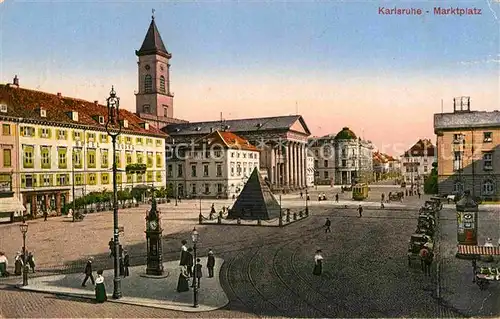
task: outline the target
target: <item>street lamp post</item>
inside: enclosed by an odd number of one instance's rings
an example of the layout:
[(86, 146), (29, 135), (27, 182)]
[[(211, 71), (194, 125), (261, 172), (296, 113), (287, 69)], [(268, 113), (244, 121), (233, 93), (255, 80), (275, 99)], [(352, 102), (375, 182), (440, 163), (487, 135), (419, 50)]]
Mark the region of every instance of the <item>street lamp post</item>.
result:
[(197, 308), (198, 306), (198, 286), (199, 280), (197, 274), (196, 259), (197, 261), (197, 243), (199, 238), (199, 234), (195, 227), (191, 233), (193, 245), (194, 255), (194, 259), (193, 263), (195, 266), (194, 265), (193, 282), (193, 294), (194, 292), (193, 298), (194, 296), (193, 303), (193, 307)]
[(114, 283), (113, 298), (117, 299), (121, 298), (121, 282), (119, 274), (119, 237), (118, 214), (117, 189), (117, 181), (116, 176), (117, 172), (116, 153), (116, 139), (118, 135), (120, 135), (122, 127), (119, 117), (119, 97), (117, 97), (113, 87), (107, 100), (108, 118), (106, 124), (106, 128), (107, 134), (112, 138), (113, 152), (113, 165), (112, 169), (113, 175), (113, 215), (114, 245), (115, 249), (114, 260)]
[(75, 222), (75, 173), (74, 169), (75, 157), (75, 152), (76, 151), (72, 150), (72, 200), (72, 205), (73, 209), (72, 216), (72, 221)]
[(27, 286), (28, 284), (28, 277), (27, 260), (26, 241), (26, 236), (28, 229), (28, 225), (27, 223), (23, 221), (23, 222), (20, 226), (20, 230), (23, 236), (23, 275), (23, 286)]
[(305, 211), (307, 215), (308, 212), (308, 200), (309, 202), (308, 195), (309, 197), (308, 193), (308, 189), (306, 188), (305, 196), (306, 200), (306, 206)]

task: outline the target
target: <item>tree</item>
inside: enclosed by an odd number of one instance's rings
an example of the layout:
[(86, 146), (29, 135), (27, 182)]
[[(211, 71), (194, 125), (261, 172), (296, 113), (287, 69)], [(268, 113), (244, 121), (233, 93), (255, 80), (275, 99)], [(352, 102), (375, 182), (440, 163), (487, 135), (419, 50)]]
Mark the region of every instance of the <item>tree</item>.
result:
[(427, 194), (437, 194), (438, 192), (438, 178), (437, 163), (433, 162), (435, 163), (432, 163), (432, 167), (433, 167), (430, 174), (424, 183), (424, 193)]

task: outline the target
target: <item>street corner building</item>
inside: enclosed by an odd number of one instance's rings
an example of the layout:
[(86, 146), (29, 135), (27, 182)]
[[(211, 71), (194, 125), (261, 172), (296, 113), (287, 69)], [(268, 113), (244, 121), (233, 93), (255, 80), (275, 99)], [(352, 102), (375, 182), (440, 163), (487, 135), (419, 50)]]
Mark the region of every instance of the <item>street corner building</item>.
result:
[[(28, 215), (36, 217), (46, 212), (50, 214), (60, 214), (63, 206), (72, 200), (73, 190), (76, 198), (92, 192), (110, 191), (112, 187), (112, 171), (113, 159), (111, 139), (106, 132), (107, 107), (98, 103), (64, 96), (60, 93), (54, 94), (38, 91), (21, 87), (17, 75), (12, 84), (0, 84), (0, 120), (2, 124), (2, 156), (0, 178), (11, 182), (13, 194), (22, 201)], [(115, 155), (118, 169), (117, 178), (118, 189), (130, 188), (138, 184), (154, 185), (158, 187), (165, 186), (165, 144), (166, 134), (156, 128), (132, 113), (121, 109), (119, 117), (123, 129), (117, 140), (117, 149)], [(143, 163), (147, 168), (144, 174), (125, 174), (125, 165)]]
[(401, 171), (402, 181), (406, 183), (407, 185), (412, 187), (414, 186), (418, 188), (423, 184), (432, 171), (432, 165), (436, 160), (436, 148), (430, 139), (420, 139), (401, 156)]
[(167, 169), (168, 189), (174, 191), (174, 196), (181, 197), (228, 198), (236, 198), (240, 193), (248, 179), (251, 172), (255, 169), (259, 170), (260, 156), (260, 151), (247, 140), (231, 132), (217, 130), (188, 144), (178, 143), (167, 152)]
[(440, 195), (453, 194), (460, 194), (467, 190), (471, 191), (472, 195), (486, 201), (500, 201), (499, 183), (500, 179), (500, 112), (496, 110), (491, 112), (471, 110), (469, 97), (454, 98), (454, 109), (452, 113), (444, 113), (434, 114), (434, 130), (437, 137), (438, 187)]

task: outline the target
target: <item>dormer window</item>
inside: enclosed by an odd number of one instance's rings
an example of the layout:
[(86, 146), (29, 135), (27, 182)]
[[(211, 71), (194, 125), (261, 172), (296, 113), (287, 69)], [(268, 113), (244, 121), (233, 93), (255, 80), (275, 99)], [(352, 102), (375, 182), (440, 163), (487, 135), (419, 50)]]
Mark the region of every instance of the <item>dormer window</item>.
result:
[(201, 127), (196, 127), (195, 131), (196, 130), (197, 131), (201, 131)]
[(104, 116), (99, 116), (98, 119), (99, 124), (104, 125), (105, 123), (105, 121)]
[(7, 105), (5, 104), (0, 104), (0, 112), (5, 113), (7, 113)]
[(121, 124), (123, 128), (128, 128), (128, 120), (121, 120)]
[(45, 118), (47, 116), (46, 111), (45, 109), (41, 108), (40, 109), (40, 116)]
[(76, 111), (71, 111), (67, 113), (70, 119), (73, 121), (77, 122), (78, 120), (78, 112)]
[(484, 140), (483, 138), (483, 142), (492, 142), (492, 132), (484, 132), (483, 134)]
[(259, 128), (260, 128), (264, 125), (262, 123), (258, 123), (256, 126)]

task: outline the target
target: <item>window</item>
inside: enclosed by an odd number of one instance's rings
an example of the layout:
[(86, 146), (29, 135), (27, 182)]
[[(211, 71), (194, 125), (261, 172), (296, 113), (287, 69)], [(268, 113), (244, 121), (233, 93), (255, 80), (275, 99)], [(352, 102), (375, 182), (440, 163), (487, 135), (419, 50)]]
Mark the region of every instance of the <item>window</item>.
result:
[(81, 141), (81, 132), (77, 131), (73, 131), (73, 140), (76, 141)]
[(217, 164), (216, 169), (216, 173), (217, 177), (221, 177), (222, 175), (222, 166), (221, 164)]
[(180, 177), (183, 177), (183, 168), (182, 164), (178, 164), (178, 169), (177, 167), (178, 175), (176, 176)]
[(168, 175), (166, 176), (171, 177), (172, 177), (173, 166), (170, 164), (168, 166), (167, 173)]
[(143, 156), (142, 152), (136, 152), (137, 163), (140, 164), (144, 163), (143, 162)]
[(223, 191), (223, 184), (219, 183), (217, 185), (217, 193), (222, 193)]
[(67, 138), (67, 131), (65, 130), (57, 130), (57, 136), (58, 140), (66, 140)]
[(162, 105), (164, 110), (164, 116), (167, 117), (168, 117), (168, 106), (164, 105)]
[(103, 185), (109, 184), (109, 173), (101, 173), (101, 184), (105, 184)]
[(51, 129), (47, 128), (40, 128), (39, 130), (39, 134), (41, 138), (50, 138), (51, 136)]
[(329, 178), (329, 173), (330, 172), (326, 171), (324, 173), (324, 178), (327, 179)]
[(87, 167), (90, 168), (96, 168), (96, 150), (94, 149), (87, 149)]
[(10, 136), (11, 134), (11, 129), (10, 124), (3, 124), (2, 127), (2, 131), (4, 136)]
[(126, 164), (129, 165), (127, 164), (132, 164), (132, 152), (127, 151), (126, 154)]
[(108, 168), (109, 165), (108, 161), (109, 162), (108, 150), (106, 149), (101, 149), (101, 168)]
[(319, 155), (319, 150), (315, 150), (314, 153), (317, 158)]
[(161, 93), (165, 93), (165, 78), (162, 74), (160, 77), (160, 91)]
[(122, 174), (121, 172), (117, 172), (116, 176), (117, 184), (120, 185), (122, 184)]
[(455, 144), (459, 144), (463, 142), (464, 142), (464, 135), (462, 134), (453, 134), (453, 143)]
[(483, 195), (493, 195), (494, 193), (494, 183), (490, 180), (489, 179), (484, 181), (482, 187), (482, 191)]
[(158, 168), (162, 168), (163, 166), (164, 158), (162, 153), (161, 152), (157, 152), (156, 155), (156, 167)]
[(453, 167), (454, 171), (457, 171), (461, 169), (461, 161), (462, 155), (460, 151), (456, 151), (454, 152), (454, 156)]
[(234, 152), (231, 152), (231, 157), (234, 157)]
[(21, 175), (21, 186), (25, 188), (33, 188), (35, 185), (36, 187), (36, 175)]
[(192, 177), (196, 177), (196, 165), (192, 165), (191, 168), (192, 170), (191, 175)]
[(205, 194), (209, 194), (210, 192), (210, 183), (209, 185), (208, 183), (204, 185), (205, 190)]
[(317, 168), (318, 168), (319, 162), (318, 160), (314, 160), (314, 167)]
[(4, 149), (3, 152), (3, 167), (11, 167), (12, 163), (11, 158), (11, 149)]
[(144, 81), (144, 89), (145, 93), (149, 93), (152, 92), (152, 79), (151, 75), (146, 75)]
[(52, 175), (50, 174), (44, 174), (42, 178), (42, 186), (46, 187), (51, 186), (52, 186)]
[(244, 153), (243, 154), (243, 158), (244, 158), (248, 157), (246, 155), (248, 154)]
[(204, 164), (203, 173), (204, 177), (208, 177), (209, 175), (209, 166), (208, 164)]
[(196, 184), (192, 184), (191, 187), (192, 185), (192, 194), (196, 194)]
[(90, 142), (94, 142), (96, 139), (95, 133), (87, 133), (87, 141)]
[(347, 161), (346, 160), (342, 160), (342, 167), (346, 167), (347, 165)]
[(120, 151), (116, 151), (115, 154), (115, 159), (114, 159), (116, 162), (116, 166), (117, 168), (121, 168), (121, 153)]
[(56, 177), (56, 184), (60, 186), (64, 186), (69, 185), (69, 174), (57, 174)]
[(147, 173), (146, 178), (147, 182), (153, 182), (153, 171), (147, 171)]
[(143, 112), (146, 113), (151, 113), (150, 105), (149, 104), (145, 104), (144, 106), (143, 104)]
[(127, 183), (133, 183), (133, 174), (126, 174), (127, 178)]
[(100, 138), (99, 138), (101, 143), (106, 143), (108, 142), (108, 138), (109, 136), (105, 134), (100, 134)]
[(82, 149), (80, 148), (76, 148), (78, 149), (73, 149), (73, 154), (74, 168), (82, 168)]
[(220, 158), (221, 156), (221, 151), (219, 150), (218, 150), (214, 151), (214, 153), (216, 158)]
[(97, 174), (95, 173), (89, 173), (87, 177), (88, 177), (88, 179), (87, 184), (90, 185), (96, 185), (97, 178)]
[(153, 145), (153, 139), (149, 138), (147, 138), (146, 141), (146, 145)]
[[(240, 176), (241, 176), (242, 170), (241, 164), (239, 161), (236, 166), (237, 175)], [(238, 154), (239, 156), (239, 153)]]
[(483, 169), (486, 170), (492, 170), (493, 168), (492, 162), (493, 158), (493, 153), (484, 153), (483, 156), (483, 165), (484, 163)]
[(324, 160), (324, 167), (327, 168), (328, 166), (328, 160)]
[(51, 167), (50, 148), (49, 146), (41, 146), (41, 168), (44, 169), (50, 169)]
[(132, 142), (132, 138), (127, 136), (126, 138), (125, 136), (125, 140), (126, 144), (131, 144)]
[(77, 174), (75, 174), (75, 185), (83, 185), (83, 174), (79, 173)]
[(57, 152), (58, 150), (58, 165), (59, 169), (66, 169), (67, 167), (67, 148), (65, 147), (58, 147)]
[(21, 127), (21, 134), (24, 136), (30, 137), (34, 137), (35, 135), (35, 129), (34, 127), (26, 126), (25, 127)]
[(156, 145), (157, 147), (161, 147), (163, 144), (163, 140), (159, 139), (156, 140)]
[(487, 142), (492, 142), (492, 132), (484, 132), (483, 135), (484, 139), (483, 137), (483, 142), (489, 143)]
[(235, 168), (234, 164), (235, 166), (234, 162), (231, 162), (230, 165), (230, 170), (231, 176), (234, 176), (235, 174)]
[(156, 182), (163, 182), (162, 173), (161, 171), (157, 171), (156, 174)]
[(429, 167), (425, 166), (423, 168), (424, 173), (427, 173), (428, 172), (428, 168)]
[(136, 138), (136, 144), (141, 145), (143, 144), (143, 139), (141, 138)]
[(148, 168), (152, 168), (153, 166), (153, 152), (147, 152), (147, 166)]

